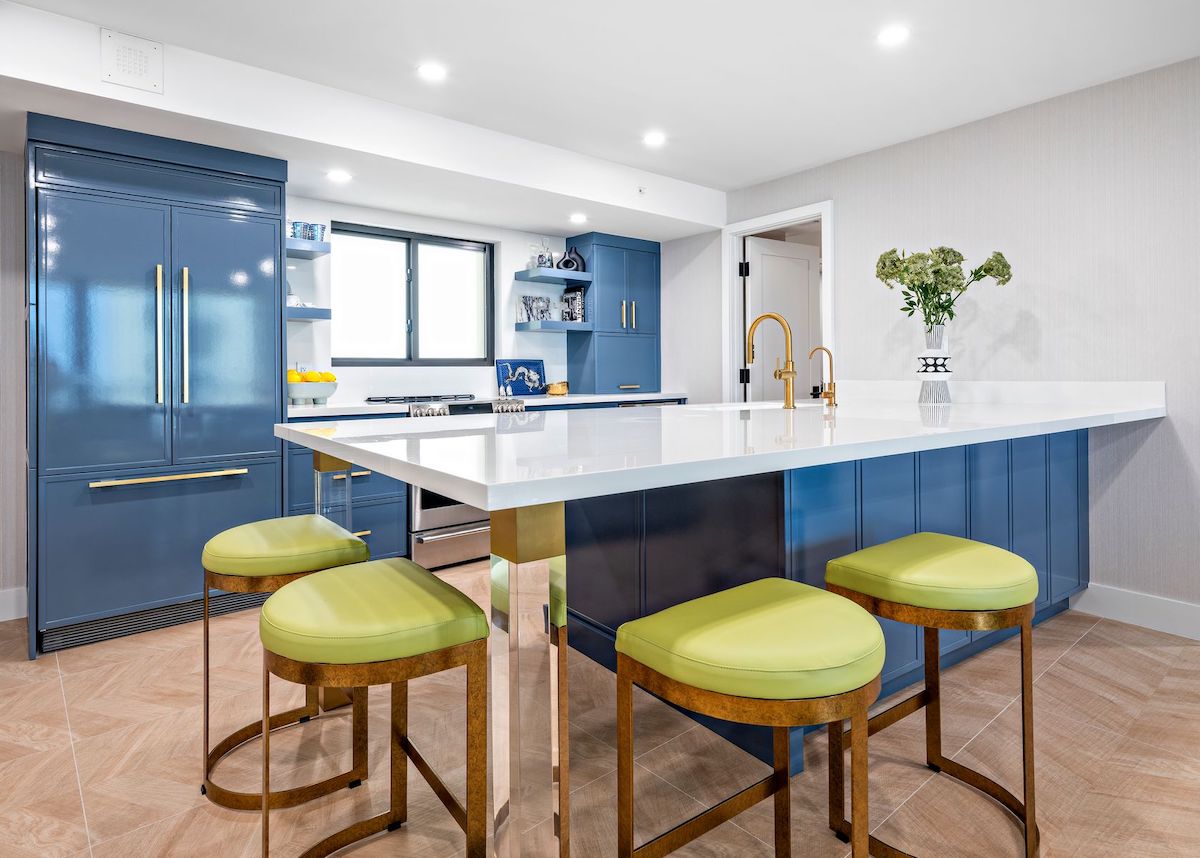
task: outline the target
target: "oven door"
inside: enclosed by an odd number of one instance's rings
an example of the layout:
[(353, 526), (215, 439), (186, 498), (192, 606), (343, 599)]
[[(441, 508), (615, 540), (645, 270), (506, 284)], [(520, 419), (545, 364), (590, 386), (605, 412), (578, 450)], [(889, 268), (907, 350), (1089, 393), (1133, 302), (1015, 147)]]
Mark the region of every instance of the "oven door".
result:
[(458, 564), (490, 556), (490, 527), (486, 522), (454, 526), (412, 533), (409, 555), (414, 562), (428, 569), (435, 569), (445, 566)]
[(489, 517), (487, 513), (479, 509), (417, 486), (413, 486), (411, 502), (412, 515), (411, 530), (417, 532), (440, 528), (488, 521)]

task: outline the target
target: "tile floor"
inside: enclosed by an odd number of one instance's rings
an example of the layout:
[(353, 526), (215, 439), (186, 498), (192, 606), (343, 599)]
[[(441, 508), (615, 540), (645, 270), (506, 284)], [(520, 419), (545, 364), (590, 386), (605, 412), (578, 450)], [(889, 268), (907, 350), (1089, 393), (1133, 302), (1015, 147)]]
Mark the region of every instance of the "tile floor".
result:
[[(193, 624), (25, 660), (24, 621), (0, 623), (0, 854), (14, 858), (258, 855), (258, 816), (214, 807), (200, 795), (200, 626)], [(1043, 834), (1042, 856), (1200, 856), (1200, 643), (1074, 613), (1065, 613), (1035, 630), (1036, 710), (1039, 820)], [(919, 856), (1017, 856), (1019, 832), (997, 805), (948, 778), (935, 776), (922, 765), (921, 715), (913, 716), (871, 739), (871, 820), (874, 833)], [(639, 692), (637, 703), (637, 822), (639, 842), (763, 775), (767, 767), (673, 710)], [(1019, 785), (1018, 660), (1013, 640), (945, 672), (946, 753), (1010, 785)], [(571, 672), (573, 845), (581, 858), (615, 853), (615, 684), (611, 674), (573, 653)], [(273, 816), (273, 855), (294, 855), (325, 834), (386, 807), (386, 693), (378, 689), (371, 703), (372, 775), (362, 789), (343, 792)], [(254, 611), (214, 620), (214, 735), (223, 735), (258, 712), (260, 655)], [(410, 720), (414, 739), (456, 791), (463, 784), (463, 671), (414, 681)], [(462, 835), (417, 774), (410, 769), (410, 824), (348, 851), (357, 856), (446, 856), (461, 854)], [(348, 762), (348, 718), (340, 714), (275, 734), (273, 783), (308, 781)], [(826, 749), (823, 736), (815, 736), (805, 747), (807, 771), (793, 780), (794, 843), (804, 856), (845, 856), (848, 849), (825, 828)], [(770, 856), (772, 852), (771, 803), (766, 801), (678, 853), (693, 856)], [(232, 786), (253, 787), (260, 773), (257, 744), (231, 756), (217, 772)], [(482, 601), (487, 598), (486, 565), (475, 564), (450, 571), (444, 577)], [(524, 840), (549, 856), (553, 823), (544, 818), (527, 831)], [(277, 680), (272, 698), (278, 707), (302, 695)]]

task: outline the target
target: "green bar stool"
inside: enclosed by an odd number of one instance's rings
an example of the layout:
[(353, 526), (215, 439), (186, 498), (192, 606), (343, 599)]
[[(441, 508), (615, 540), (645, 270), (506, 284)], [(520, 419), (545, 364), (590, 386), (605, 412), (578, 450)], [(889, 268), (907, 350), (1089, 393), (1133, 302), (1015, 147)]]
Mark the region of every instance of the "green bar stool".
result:
[[(487, 808), (487, 617), (469, 597), (412, 562), (401, 557), (327, 569), (289, 583), (267, 599), (260, 615), (260, 634), (264, 649), (263, 690), (263, 724), (269, 723), (270, 675), (298, 684), (353, 688), (354, 706), (366, 708), (368, 685), (391, 684), (390, 801), (387, 811), (355, 823), (319, 841), (303, 853), (304, 858), (326, 856), (378, 832), (395, 830), (407, 820), (407, 763), (410, 759), (465, 833), (467, 858), (481, 858), (485, 855)], [(408, 680), (466, 665), (466, 801), (460, 804), (408, 738)], [(269, 855), (270, 735), (265, 730), (263, 746), (262, 856)]]
[[(319, 570), (369, 560), (367, 544), (322, 515), (303, 515), (257, 521), (229, 529), (211, 538), (203, 550), (202, 563), (204, 570), (203, 622), (203, 737), (204, 777), (201, 793), (217, 805), (240, 810), (258, 809), (262, 799), (261, 794), (231, 790), (214, 783), (211, 775), (220, 760), (240, 745), (260, 735), (264, 724), (258, 719), (233, 732), (210, 749), (210, 671), (209, 590), (248, 593), (273, 593), (288, 583)], [(272, 807), (290, 807), (344, 787), (351, 787), (367, 777), (366, 760), (367, 725), (365, 709), (353, 719), (355, 759), (351, 770), (315, 784), (280, 791), (271, 795)], [(306, 705), (272, 716), (270, 730), (307, 721), (320, 713), (317, 688), (311, 687), (306, 690)]]
[[(566, 604), (566, 556), (560, 555), (549, 560), (549, 592), (548, 621), (550, 641), (556, 651), (556, 663), (551, 675), (551, 689), (557, 703), (557, 722), (551, 735), (553, 768), (552, 781), (556, 795), (554, 815), (554, 829), (559, 841), (559, 857), (566, 858), (570, 855), (569, 764), (568, 638)], [(491, 555), (491, 618), (494, 625), (507, 633), (509, 628), (510, 596), (508, 586), (508, 561), (496, 555)]]
[[(853, 858), (866, 858), (868, 851), (867, 712), (879, 693), (886, 644), (878, 621), (855, 603), (817, 588), (781, 578), (767, 578), (693, 600), (622, 625), (617, 631), (618, 775), (618, 857), (665, 856), (762, 800), (774, 795), (775, 856), (791, 855), (790, 790), (790, 727), (850, 720), (856, 728), (852, 735)], [(774, 773), (639, 847), (634, 848), (633, 733), (632, 693), (634, 684), (677, 706), (724, 720), (773, 727)]]
[[(925, 712), (927, 765), (934, 771), (950, 775), (995, 799), (1023, 824), (1026, 858), (1037, 855), (1039, 838), (1035, 810), (1033, 720), (1032, 624), (1039, 583), (1034, 568), (1024, 559), (1004, 549), (968, 539), (936, 533), (919, 533), (867, 548), (828, 562), (826, 574), (827, 589), (859, 604), (875, 615), (924, 627), (925, 688), (870, 719), (866, 729), (871, 735), (923, 708)], [(941, 745), (939, 629), (988, 631), (1020, 626), (1022, 691), (1021, 695), (1024, 801), (990, 778), (944, 756)], [(844, 837), (848, 830), (842, 806), (844, 768), (842, 724), (830, 724), (830, 827)], [(880, 856), (906, 855), (888, 844), (871, 837), (871, 855)], [(851, 740), (856, 740), (862, 727), (852, 725)]]

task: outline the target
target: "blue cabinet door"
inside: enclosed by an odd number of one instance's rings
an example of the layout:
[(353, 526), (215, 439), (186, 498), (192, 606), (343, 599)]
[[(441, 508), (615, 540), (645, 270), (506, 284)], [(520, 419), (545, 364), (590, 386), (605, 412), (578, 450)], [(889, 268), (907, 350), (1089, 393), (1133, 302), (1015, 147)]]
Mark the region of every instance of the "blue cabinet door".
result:
[[(968, 531), (967, 451), (963, 446), (938, 450), (925, 451), (917, 454), (919, 489), (919, 530), (941, 533), (966, 538)], [(971, 633), (967, 631), (942, 630), (939, 634), (940, 649), (943, 654), (971, 642)]]
[(205, 212), (176, 209), (173, 213), (172, 243), (175, 314), (176, 391), (174, 437), (174, 462), (190, 463), (226, 457), (276, 454), (280, 448), (272, 427), (281, 418), (280, 274), (278, 270), (280, 238), (278, 221), (222, 212)]
[(635, 333), (659, 334), (659, 295), (660, 291), (659, 264), (659, 255), (651, 252), (626, 250), (626, 298), (629, 303), (628, 330)]
[[(170, 401), (169, 208), (159, 205), (102, 198), (67, 192), (38, 192), (38, 218), (38, 389), (39, 467), (46, 474), (92, 469), (150, 466), (170, 463), (169, 405)], [(160, 294), (157, 284), (160, 267), (165, 281)]]
[(642, 559), (643, 517), (643, 493), (637, 492), (569, 501), (564, 504), (564, 524), (566, 539), (568, 606), (614, 634), (618, 625), (642, 615), (643, 576)]
[(595, 393), (621, 393), (654, 392), (659, 391), (659, 341), (657, 337), (627, 334), (594, 334), (594, 353), (596, 380)]
[(1086, 451), (1086, 434), (1074, 432), (1065, 432), (1048, 436), (1050, 531), (1049, 552), (1050, 590), (1052, 601), (1057, 602), (1080, 590), (1084, 583), (1085, 568), (1083, 561), (1080, 519), (1087, 516), (1085, 495), (1080, 492), (1080, 437)]
[(226, 463), (210, 471), (230, 474), (166, 481), (94, 486), (96, 482), (166, 476), (185, 477), (196, 471), (179, 467), (41, 478), (39, 489), (38, 602), (40, 628), (46, 629), (197, 598), (202, 595), (201, 553), (206, 540), (224, 529), (251, 521), (280, 515), (279, 459), (257, 459)]
[(388, 500), (353, 503), (352, 522), (354, 532), (368, 544), (371, 560), (408, 555), (407, 498)]
[(857, 547), (857, 527), (858, 523), (856, 467), (854, 462), (841, 462), (821, 466), (798, 469), (787, 473), (786, 483), (789, 502), (786, 511), (786, 543), (791, 551), (790, 576), (814, 587), (824, 587), (826, 565), (829, 560), (854, 552)]
[[(917, 525), (916, 454), (902, 454), (861, 461), (861, 514), (862, 546), (867, 547), (914, 533)], [(921, 666), (923, 662), (923, 639), (920, 627), (879, 618), (887, 645), (882, 679), (886, 683)]]
[(1011, 479), (1013, 551), (1031, 563), (1037, 571), (1039, 586), (1037, 604), (1039, 608), (1050, 603), (1051, 593), (1047, 575), (1049, 562), (1048, 551), (1049, 529), (1047, 451), (1047, 436), (1012, 439), (1010, 446), (1012, 469)]
[[(628, 307), (626, 303), (626, 252), (622, 249), (595, 244), (591, 257), (591, 269), (593, 280), (590, 291), (594, 327), (595, 331), (618, 332), (628, 329)], [(621, 308), (625, 305), (624, 314)]]

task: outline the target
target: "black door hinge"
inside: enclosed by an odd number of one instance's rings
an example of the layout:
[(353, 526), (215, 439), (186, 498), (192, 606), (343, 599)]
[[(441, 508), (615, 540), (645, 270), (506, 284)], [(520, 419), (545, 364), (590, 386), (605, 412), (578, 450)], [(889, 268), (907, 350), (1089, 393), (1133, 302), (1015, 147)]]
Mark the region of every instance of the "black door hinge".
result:
[(750, 270), (749, 261), (742, 261), (738, 263), (738, 277), (748, 277)]
[(738, 383), (743, 384), (749, 384), (751, 380), (750, 372), (749, 368), (741, 368), (738, 372)]

